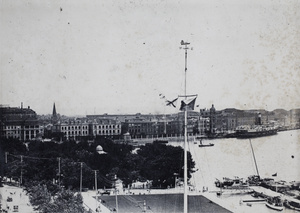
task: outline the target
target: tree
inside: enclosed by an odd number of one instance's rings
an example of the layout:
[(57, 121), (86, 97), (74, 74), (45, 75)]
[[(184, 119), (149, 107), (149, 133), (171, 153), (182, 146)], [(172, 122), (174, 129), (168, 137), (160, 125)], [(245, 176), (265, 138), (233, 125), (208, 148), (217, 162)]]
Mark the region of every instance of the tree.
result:
[[(183, 177), (183, 167), (184, 159), (183, 161), (184, 152), (181, 147), (168, 146), (164, 144), (147, 144), (139, 150), (138, 154), (144, 157), (144, 162), (140, 169), (141, 175), (150, 180), (153, 180), (153, 186), (160, 187), (166, 187), (170, 185), (174, 184), (174, 173), (178, 173), (179, 175)], [(191, 178), (191, 170), (195, 164), (189, 152), (188, 153), (188, 177)]]
[(44, 212), (47, 207), (47, 206), (51, 200), (51, 195), (48, 191), (47, 187), (43, 183), (43, 185), (38, 184), (36, 185), (32, 185), (30, 189), (28, 191), (30, 192), (30, 196), (29, 196), (31, 204), (34, 206), (34, 210), (36, 210)]
[(84, 213), (88, 212), (84, 209), (83, 204), (83, 202), (81, 194), (72, 192), (71, 190), (62, 190), (55, 196), (52, 203), (48, 205), (45, 205), (45, 207), (43, 213), (54, 213), (52, 212), (59, 213), (74, 213), (72, 212), (80, 213)]

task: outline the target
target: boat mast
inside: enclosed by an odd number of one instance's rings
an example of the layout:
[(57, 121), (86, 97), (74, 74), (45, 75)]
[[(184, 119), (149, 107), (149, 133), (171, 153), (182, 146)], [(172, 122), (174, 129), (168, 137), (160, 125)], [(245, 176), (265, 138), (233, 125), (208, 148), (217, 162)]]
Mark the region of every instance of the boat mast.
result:
[(252, 152), (255, 164), (258, 177), (260, 178), (260, 175), (259, 174), (257, 165), (255, 156), (252, 144), (251, 139), (249, 139)]
[[(188, 188), (187, 183), (187, 106), (186, 104), (184, 111), (185, 111), (184, 130), (184, 213), (187, 213), (188, 211), (188, 199), (187, 194), (188, 190), (186, 189)], [(191, 43), (185, 42), (182, 40), (181, 43), (181, 45), (185, 46), (183, 48), (185, 51), (185, 79), (184, 94), (185, 100), (187, 99), (186, 84), (187, 63), (187, 50), (189, 49), (188, 45)]]

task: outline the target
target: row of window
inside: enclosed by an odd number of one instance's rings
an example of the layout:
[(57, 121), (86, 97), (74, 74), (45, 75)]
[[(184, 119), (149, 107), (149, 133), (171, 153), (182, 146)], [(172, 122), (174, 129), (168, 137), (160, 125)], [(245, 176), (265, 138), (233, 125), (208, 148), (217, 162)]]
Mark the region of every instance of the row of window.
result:
[[(6, 127), (7, 131), (8, 130), (20, 129), (22, 127), (20, 126), (7, 126), (4, 127), (5, 130), (5, 127)], [(38, 126), (26, 126), (23, 128), (28, 129), (37, 129), (40, 127)]]
[(63, 133), (66, 135), (88, 135), (88, 131), (81, 131), (83, 132), (79, 131), (64, 131)]
[[(98, 133), (100, 135), (115, 134), (119, 134), (122, 132), (119, 130), (99, 130)], [(66, 135), (88, 135), (88, 131), (64, 131), (63, 133)]]
[[(75, 130), (73, 129), (78, 130), (76, 129), (80, 130), (81, 128), (81, 126), (61, 126), (61, 130)], [(88, 126), (82, 126), (83, 131), (84, 130), (87, 130), (88, 128)]]
[(100, 126), (94, 126), (94, 128), (97, 128), (98, 127), (98, 129), (102, 129), (115, 128), (121, 128), (121, 125), (98, 125)]
[[(6, 131), (6, 134), (21, 134), (21, 131), (19, 130), (12, 130), (10, 131)], [(39, 132), (39, 130), (27, 130), (26, 129), (25, 134), (38, 134)]]
[(6, 129), (20, 129), (22, 127), (18, 126), (6, 126)]
[(122, 131), (118, 130), (101, 130), (103, 131), (99, 130), (98, 133), (98, 134), (102, 135), (100, 134), (116, 134), (114, 133), (118, 134)]

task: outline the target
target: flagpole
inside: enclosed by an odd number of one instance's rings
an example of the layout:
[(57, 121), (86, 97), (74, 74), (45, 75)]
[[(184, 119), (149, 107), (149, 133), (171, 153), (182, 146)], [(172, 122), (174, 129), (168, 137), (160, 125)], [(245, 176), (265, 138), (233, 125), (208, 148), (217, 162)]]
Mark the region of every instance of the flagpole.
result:
[[(187, 175), (187, 103), (185, 106), (184, 112), (185, 111), (184, 130), (184, 213), (187, 213), (188, 211), (188, 199), (187, 192), (188, 194)], [(188, 46), (191, 43), (184, 42), (182, 39), (181, 44), (182, 45), (184, 45), (185, 55), (185, 85), (184, 92), (185, 100), (187, 99), (186, 84), (187, 63), (187, 50), (189, 49)]]

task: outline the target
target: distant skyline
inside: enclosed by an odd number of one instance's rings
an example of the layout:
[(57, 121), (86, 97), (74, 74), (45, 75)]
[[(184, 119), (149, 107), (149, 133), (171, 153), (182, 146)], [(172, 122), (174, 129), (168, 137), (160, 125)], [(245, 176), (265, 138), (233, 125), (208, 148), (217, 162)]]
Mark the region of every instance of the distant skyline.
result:
[(190, 42), (194, 50), (188, 51), (187, 94), (199, 94), (196, 103), (201, 108), (210, 108), (213, 103), (218, 111), (226, 108), (249, 109), (265, 109), (269, 111), (279, 108), (287, 109), (300, 108), (300, 50), (300, 2), (296, 0), (284, 1), (276, 0), (246, 1), (229, 0), (195, 1), (191, 0), (183, 1), (164, 0), (144, 1), (115, 0), (91, 1), (59, 1), (17, 0), (13, 1), (3, 0), (0, 4), (0, 86), (0, 104), (7, 104), (13, 107), (20, 106), (22, 101), (25, 108), (29, 106), (39, 114), (51, 114), (54, 101), (58, 113), (64, 115), (108, 114), (163, 113), (177, 113), (179, 108), (167, 107), (159, 94), (163, 94), (169, 101), (184, 93), (184, 51), (179, 49), (181, 40)]

